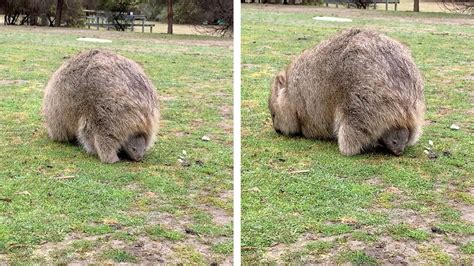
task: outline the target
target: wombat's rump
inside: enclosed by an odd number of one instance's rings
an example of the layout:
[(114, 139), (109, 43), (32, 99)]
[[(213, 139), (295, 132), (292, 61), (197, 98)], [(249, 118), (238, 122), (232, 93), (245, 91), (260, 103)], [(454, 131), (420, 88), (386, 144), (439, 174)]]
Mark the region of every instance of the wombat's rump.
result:
[(125, 151), (131, 160), (139, 160), (143, 157), (144, 151), (152, 146), (158, 126), (159, 114), (158, 99), (156, 93), (156, 89), (138, 64), (124, 57), (102, 50), (93, 49), (89, 51), (83, 52), (64, 63), (52, 76), (45, 88), (42, 111), (44, 119), (50, 138), (56, 141), (70, 141), (77, 138), (88, 153), (98, 154), (102, 162), (111, 163), (119, 160), (117, 153), (121, 150)]
[[(342, 32), (311, 49), (305, 51), (299, 56), (283, 71), (276, 76), (273, 82), (269, 102), (269, 106), (275, 130), (285, 135), (302, 135), (307, 138), (328, 139), (337, 139), (341, 153), (348, 155), (354, 155), (378, 145), (388, 143), (388, 139), (400, 139), (405, 144), (388, 147), (393, 153), (398, 154), (408, 145), (413, 145), (420, 136), (424, 110), (423, 82), (419, 71), (412, 59), (409, 50), (398, 42), (384, 35), (368, 30), (351, 29)], [(403, 134), (408, 131), (408, 139), (405, 143)]]

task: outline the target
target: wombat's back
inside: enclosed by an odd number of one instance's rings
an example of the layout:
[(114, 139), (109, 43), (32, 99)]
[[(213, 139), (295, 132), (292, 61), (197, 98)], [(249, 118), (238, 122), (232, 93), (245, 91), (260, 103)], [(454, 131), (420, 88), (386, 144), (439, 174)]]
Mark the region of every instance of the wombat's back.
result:
[[(338, 138), (341, 150), (345, 154), (354, 154), (360, 152), (361, 148), (377, 143), (381, 135), (392, 128), (407, 128), (410, 133), (409, 145), (413, 144), (420, 134), (424, 107), (423, 84), (420, 72), (415, 65), (408, 49), (400, 43), (386, 36), (369, 30), (351, 29), (340, 33), (310, 49), (305, 51), (294, 60), (283, 73), (276, 77), (283, 77), (285, 90), (273, 89), (270, 99), (271, 110), (279, 110), (275, 106), (284, 106), (296, 114), (293, 118), (281, 111), (276, 118), (278, 128), (284, 128), (285, 122), (296, 119), (303, 135), (309, 138)], [(345, 146), (356, 147), (345, 150)], [(278, 99), (272, 95), (280, 95)]]
[(138, 64), (126, 58), (107, 51), (94, 49), (79, 54), (66, 62), (53, 75), (46, 87), (43, 104), (43, 115), (50, 137), (55, 140), (64, 141), (77, 137), (88, 151), (95, 153), (94, 143), (97, 138), (93, 136), (104, 136), (104, 139), (111, 138), (122, 144), (132, 135), (143, 135), (146, 139), (148, 148), (153, 142), (159, 116), (158, 102), (155, 88)]

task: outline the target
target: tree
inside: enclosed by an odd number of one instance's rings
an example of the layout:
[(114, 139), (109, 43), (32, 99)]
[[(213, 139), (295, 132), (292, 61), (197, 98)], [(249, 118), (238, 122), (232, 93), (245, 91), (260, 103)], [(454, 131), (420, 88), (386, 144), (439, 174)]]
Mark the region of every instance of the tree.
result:
[(474, 10), (474, 1), (470, 0), (441, 0), (443, 4), (443, 5), (447, 10), (455, 12), (468, 13), (472, 13)]
[(173, 34), (173, 0), (168, 0), (167, 13), (167, 18), (168, 26), (167, 33), (169, 34)]
[(63, 9), (63, 6), (64, 0), (57, 0), (56, 8), (55, 25), (57, 27), (59, 27), (61, 25), (61, 21)]
[(21, 25), (39, 25), (60, 26), (62, 22), (65, 22), (67, 26), (72, 26), (81, 25), (83, 17), (82, 10), (82, 0), (0, 0), (0, 8), (2, 8), (5, 14), (4, 20), (6, 25), (13, 25), (18, 23)]
[[(193, 22), (200, 30), (215, 33), (222, 35), (231, 35), (233, 31), (233, 0), (194, 0), (197, 7), (202, 15), (197, 17)], [(203, 26), (203, 20), (206, 23)]]
[(415, 12), (419, 12), (419, 0), (414, 0), (414, 7), (413, 11)]

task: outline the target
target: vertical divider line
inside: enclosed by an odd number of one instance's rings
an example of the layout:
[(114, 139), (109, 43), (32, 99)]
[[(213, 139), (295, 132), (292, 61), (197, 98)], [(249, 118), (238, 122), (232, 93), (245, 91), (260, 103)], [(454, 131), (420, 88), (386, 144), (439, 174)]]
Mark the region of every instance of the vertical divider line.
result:
[(234, 14), (233, 23), (234, 21), (233, 30), (233, 76), (233, 157), (233, 234), (233, 265), (241, 265), (241, 195), (241, 114), (240, 110), (241, 104), (241, 5), (238, 0), (234, 0), (233, 7)]

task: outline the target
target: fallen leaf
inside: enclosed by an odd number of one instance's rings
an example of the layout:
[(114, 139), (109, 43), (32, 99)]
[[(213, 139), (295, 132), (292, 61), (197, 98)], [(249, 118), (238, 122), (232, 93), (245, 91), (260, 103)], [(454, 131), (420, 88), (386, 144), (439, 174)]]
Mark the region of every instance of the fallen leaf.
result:
[(340, 220), (340, 222), (344, 224), (353, 225), (358, 223), (356, 219), (351, 217), (341, 217)]
[(103, 222), (102, 220), (103, 224), (110, 225), (118, 225), (119, 223), (119, 222), (113, 219), (106, 218), (105, 220), (104, 218)]
[(149, 191), (150, 192), (145, 192), (144, 194), (149, 197), (155, 197), (156, 195), (156, 193)]

